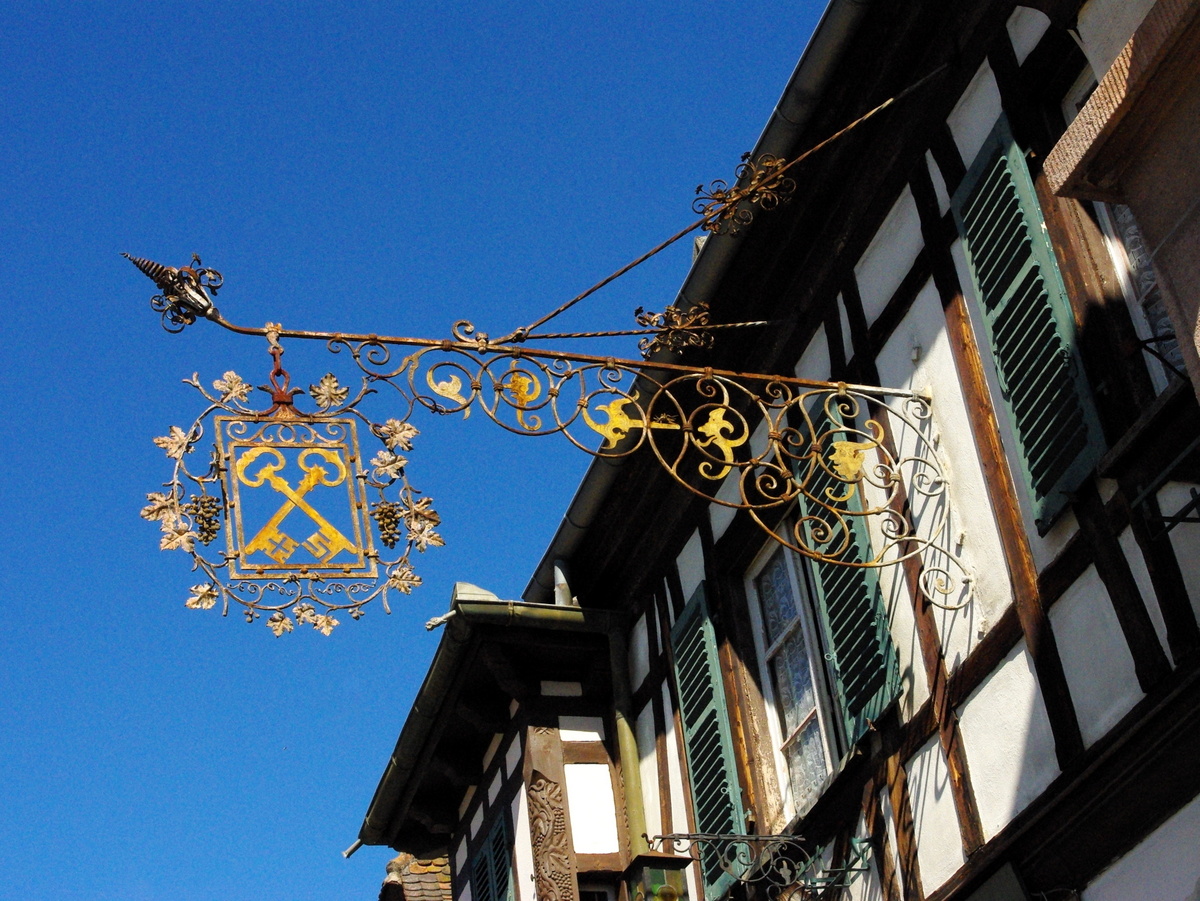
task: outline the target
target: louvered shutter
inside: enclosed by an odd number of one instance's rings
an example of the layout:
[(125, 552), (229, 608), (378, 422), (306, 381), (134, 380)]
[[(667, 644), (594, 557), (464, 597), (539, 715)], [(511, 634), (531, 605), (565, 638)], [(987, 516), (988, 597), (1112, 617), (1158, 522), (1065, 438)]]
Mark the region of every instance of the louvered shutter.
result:
[(983, 317), (1003, 397), (1016, 437), (1022, 470), (1039, 532), (1044, 534), (1104, 451), (1103, 437), (1076, 348), (1075, 322), (1024, 159), (1002, 116), (953, 199), (952, 206), (962, 236), (975, 289), (983, 307)]
[[(827, 649), (826, 655), (836, 691), (848, 745), (854, 745), (899, 695), (901, 686), (897, 654), (892, 641), (876, 569), (811, 560), (809, 569), (813, 591)], [(862, 517), (846, 517), (848, 546), (843, 558), (849, 560), (870, 559), (870, 538)], [(846, 495), (847, 485), (817, 465), (809, 476), (808, 491), (818, 497)], [(839, 440), (855, 440), (859, 437), (838, 431), (820, 408), (812, 411), (813, 424), (824, 436), (823, 456), (828, 463), (831, 442)], [(809, 546), (818, 547), (809, 525), (804, 525)], [(808, 511), (802, 497), (801, 515)], [(814, 515), (821, 515), (816, 505), (812, 505)]]
[(508, 838), (508, 832), (503, 815), (499, 815), (486, 840), (479, 849), (473, 862), (471, 881), (473, 901), (512, 901), (513, 897), (511, 870), (511, 854)]
[[(675, 670), (697, 831), (702, 833), (737, 834), (745, 830), (738, 777), (713, 626), (708, 613), (703, 583), (696, 590), (674, 627), (671, 637), (675, 661)], [(707, 846), (701, 853), (701, 865), (706, 899), (717, 898), (734, 880), (722, 871), (718, 855)]]

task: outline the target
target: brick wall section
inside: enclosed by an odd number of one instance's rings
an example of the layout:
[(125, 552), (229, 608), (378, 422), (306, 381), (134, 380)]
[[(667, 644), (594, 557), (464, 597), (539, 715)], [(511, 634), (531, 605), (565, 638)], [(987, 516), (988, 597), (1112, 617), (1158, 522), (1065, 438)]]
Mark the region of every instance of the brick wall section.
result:
[(1158, 0), (1132, 38), (1125, 46), (1084, 107), (1045, 160), (1044, 170), (1053, 193), (1102, 199), (1118, 199), (1113, 195), (1116, 185), (1092, 183), (1088, 177), (1088, 164), (1096, 156), (1147, 87), (1160, 64), (1171, 52), (1190, 24), (1200, 13), (1200, 0)]

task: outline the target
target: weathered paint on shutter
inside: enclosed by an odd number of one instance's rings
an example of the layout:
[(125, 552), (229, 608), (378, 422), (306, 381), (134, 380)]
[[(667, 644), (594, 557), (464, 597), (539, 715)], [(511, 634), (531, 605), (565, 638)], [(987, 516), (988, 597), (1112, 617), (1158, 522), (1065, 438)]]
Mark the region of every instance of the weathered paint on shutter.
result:
[(491, 829), (487, 838), (478, 851), (472, 865), (471, 887), (473, 901), (512, 901), (513, 897), (511, 854), (506, 824), (502, 812)]
[[(810, 561), (811, 580), (827, 649), (826, 655), (832, 675), (848, 744), (852, 745), (865, 734), (869, 727), (899, 695), (901, 686), (897, 654), (892, 642), (876, 569)], [(869, 535), (862, 517), (847, 517), (848, 541), (847, 559), (866, 559), (871, 557)], [(817, 466), (811, 477), (808, 489), (819, 498), (826, 489), (834, 496), (845, 495), (847, 485)], [(823, 433), (834, 425), (821, 411), (813, 410), (813, 425)], [(824, 455), (828, 461), (829, 442), (843, 438), (855, 440), (856, 436), (833, 432), (825, 437)], [(811, 545), (816, 540), (810, 530), (806, 538)]]
[[(696, 590), (674, 627), (671, 637), (675, 661), (675, 670), (697, 831), (702, 833), (737, 834), (745, 830), (737, 772), (714, 630), (709, 616), (703, 582)], [(734, 881), (721, 870), (717, 854), (711, 848), (701, 852), (701, 863), (706, 899), (717, 898)]]
[(952, 208), (965, 241), (967, 258), (976, 290), (983, 307), (983, 317), (1000, 384), (1003, 399), (1015, 431), (1022, 470), (1039, 532), (1044, 534), (1067, 503), (1069, 495), (1092, 469), (1104, 449), (1102, 433), (1076, 348), (1075, 322), (1053, 251), (1049, 243), (1032, 179), (1005, 120), (1001, 118), (953, 199)]

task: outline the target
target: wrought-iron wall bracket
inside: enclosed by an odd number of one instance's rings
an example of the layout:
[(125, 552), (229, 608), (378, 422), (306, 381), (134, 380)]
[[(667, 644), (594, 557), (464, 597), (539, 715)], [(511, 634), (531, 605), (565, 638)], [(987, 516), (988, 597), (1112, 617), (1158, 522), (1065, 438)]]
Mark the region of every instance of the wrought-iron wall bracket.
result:
[[(970, 601), (973, 581), (955, 545), (946, 471), (936, 447), (930, 396), (910, 391), (540, 349), (519, 342), (494, 342), (467, 321), (456, 322), (450, 340), (290, 330), (276, 324), (251, 329), (226, 321), (209, 303), (206, 316), (232, 332), (266, 337), (272, 360), (268, 409), (247, 407), (252, 387), (231, 371), (206, 390), (195, 375), (189, 381), (209, 404), (188, 430), (175, 427), (157, 442), (175, 463), (164, 493), (154, 493), (142, 515), (160, 522), (163, 548), (184, 550), (210, 581), (194, 587), (187, 606), (203, 608), (239, 602), (250, 620), (267, 611), (277, 635), (303, 622), (328, 633), (337, 609), (359, 618), (366, 603), (394, 589), (408, 594), (421, 580), (412, 569), (410, 552), (441, 544), (437, 515), (407, 480), (404, 457), (418, 431), (410, 420), (418, 407), (439, 415), (481, 413), (508, 431), (527, 436), (558, 434), (586, 453), (611, 459), (649, 451), (673, 480), (716, 505), (744, 512), (776, 541), (818, 562), (877, 569), (917, 557), (920, 563), (918, 591), (934, 605), (955, 610)], [(353, 398), (331, 372), (308, 388), (317, 410), (299, 412), (281, 360), (285, 339), (322, 340), (333, 353), (347, 353), (359, 370), (361, 385)], [(343, 528), (333, 526), (306, 495), (330, 487), (330, 466), (342, 473), (351, 510)], [(251, 535), (240, 496), (269, 485), (282, 506)], [(207, 471), (192, 473), (185, 464), (204, 435), (204, 422), (212, 415), (216, 442)], [(390, 418), (371, 423), (357, 406), (384, 385), (394, 390)], [(357, 447), (354, 422), (361, 422), (385, 446), (367, 467)], [(290, 516), (315, 529), (308, 542), (294, 540), (279, 527)], [(198, 548), (211, 542), (223, 516), (226, 535), (224, 555), (206, 558)], [(237, 455), (257, 447), (255, 458), (274, 470), (239, 468)], [(205, 297), (205, 279), (189, 275), (183, 281)], [(386, 561), (378, 556), (377, 544), (404, 551)], [(209, 284), (221, 284), (220, 274), (207, 270)], [(143, 271), (158, 265), (134, 260)], [(261, 530), (278, 532), (268, 542)]]
[(850, 837), (844, 860), (833, 860), (829, 846), (814, 847), (800, 836), (683, 833), (647, 837), (650, 848), (670, 854), (688, 853), (709, 869), (716, 867), (736, 880), (764, 891), (772, 901), (804, 901), (827, 896), (822, 893), (846, 888), (860, 874), (868, 871), (869, 841)]
[[(639, 348), (648, 355), (707, 347), (717, 329), (770, 326), (769, 322), (711, 323), (705, 306), (634, 313), (639, 330), (548, 335), (534, 330), (695, 229), (732, 234), (750, 224), (754, 207), (768, 211), (786, 202), (797, 186), (788, 173), (795, 165), (935, 77), (936, 71), (792, 160), (744, 157), (733, 186), (720, 181), (697, 189), (696, 222), (537, 321), (494, 340), (466, 320), (454, 323), (450, 339), (394, 337), (238, 326), (222, 317), (213, 301), (224, 279), (194, 255), (190, 266), (175, 268), (123, 254), (159, 287), (150, 303), (173, 333), (204, 317), (235, 333), (266, 337), (273, 362), (266, 409), (249, 406), (251, 386), (232, 371), (205, 388), (196, 374), (188, 381), (208, 404), (187, 430), (177, 426), (155, 441), (174, 463), (164, 492), (152, 492), (141, 515), (160, 524), (162, 549), (187, 552), (208, 581), (194, 585), (186, 606), (203, 609), (239, 603), (250, 621), (265, 613), (276, 636), (308, 623), (327, 635), (337, 625), (336, 610), (358, 619), (367, 603), (379, 597), (386, 611), (388, 591), (408, 593), (422, 581), (411, 568), (411, 552), (442, 544), (431, 502), (406, 479), (406, 457), (419, 430), (409, 421), (417, 407), (439, 415), (481, 413), (512, 433), (529, 436), (559, 434), (584, 452), (610, 459), (650, 451), (672, 480), (714, 504), (745, 513), (776, 541), (821, 563), (873, 569), (918, 559), (918, 592), (934, 605), (955, 610), (970, 602), (973, 581), (955, 544), (947, 476), (933, 430), (930, 397), (917, 392), (693, 366), (661, 359), (636, 360), (536, 348), (530, 341), (628, 334), (644, 336)], [(329, 372), (307, 391), (317, 410), (301, 412), (281, 361), (283, 339), (318, 340), (353, 359), (362, 382), (354, 396)], [(395, 413), (383, 422), (370, 422), (357, 406), (385, 384), (394, 390)], [(187, 466), (211, 419), (214, 443), (206, 468), (194, 472)], [(367, 465), (356, 442), (359, 423), (384, 445)], [(293, 520), (313, 533), (299, 542), (285, 528)], [(250, 510), (264, 493), (272, 499), (259, 521)], [(206, 552), (223, 528), (225, 551)], [(324, 504), (336, 504), (343, 518), (335, 524)]]

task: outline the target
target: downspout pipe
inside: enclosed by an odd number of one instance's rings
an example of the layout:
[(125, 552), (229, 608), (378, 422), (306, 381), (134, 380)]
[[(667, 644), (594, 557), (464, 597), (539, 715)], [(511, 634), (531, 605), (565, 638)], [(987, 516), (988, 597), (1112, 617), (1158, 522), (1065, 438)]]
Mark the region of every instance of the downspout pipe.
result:
[[(795, 153), (798, 139), (809, 123), (847, 46), (866, 15), (879, 0), (830, 0), (753, 151), (754, 158), (767, 154), (787, 158)], [(555, 588), (554, 569), (557, 560), (569, 560), (583, 540), (624, 461), (597, 457), (592, 461), (553, 538), (523, 593), (523, 600), (533, 603), (551, 602)], [(675, 306), (685, 309), (711, 300), (740, 247), (741, 237), (711, 235), (695, 258), (675, 301)]]

